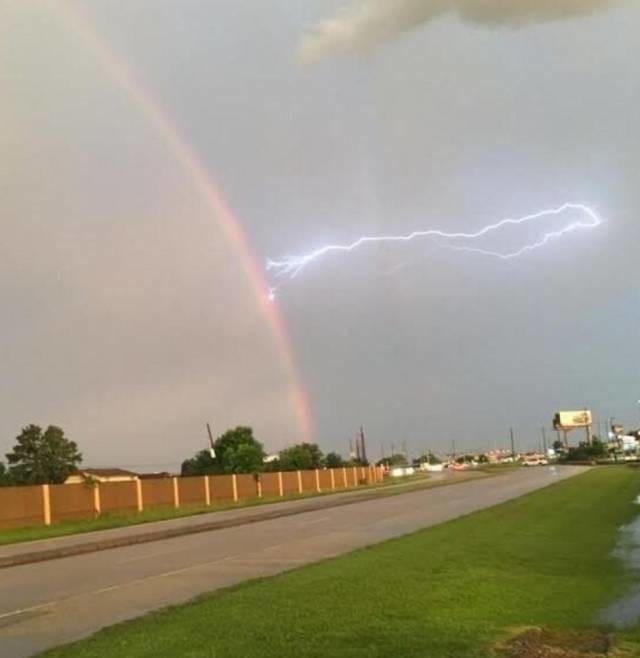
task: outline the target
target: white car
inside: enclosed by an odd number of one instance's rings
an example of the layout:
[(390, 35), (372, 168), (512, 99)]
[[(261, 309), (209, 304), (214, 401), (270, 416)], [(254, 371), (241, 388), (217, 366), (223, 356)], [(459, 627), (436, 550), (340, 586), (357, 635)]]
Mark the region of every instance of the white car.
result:
[(548, 465), (548, 459), (541, 457), (536, 457), (532, 456), (530, 457), (526, 457), (523, 461), (523, 466), (531, 466)]

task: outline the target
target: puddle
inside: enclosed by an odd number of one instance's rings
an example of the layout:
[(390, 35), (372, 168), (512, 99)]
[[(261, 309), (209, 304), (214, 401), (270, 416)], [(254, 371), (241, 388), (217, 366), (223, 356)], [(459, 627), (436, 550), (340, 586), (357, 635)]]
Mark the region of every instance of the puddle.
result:
[[(613, 553), (614, 557), (621, 560), (634, 578), (640, 577), (640, 515), (631, 524), (621, 527), (617, 546)], [(599, 615), (599, 620), (620, 629), (631, 626), (640, 621), (640, 583), (628, 596), (612, 604)], [(635, 501), (640, 505), (640, 495)]]

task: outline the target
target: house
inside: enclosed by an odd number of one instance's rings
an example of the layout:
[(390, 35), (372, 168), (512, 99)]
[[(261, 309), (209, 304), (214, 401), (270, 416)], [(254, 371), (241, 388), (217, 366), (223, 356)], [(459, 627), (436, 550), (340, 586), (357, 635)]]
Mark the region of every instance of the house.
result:
[(143, 480), (160, 479), (172, 477), (170, 472), (163, 471), (161, 472), (142, 473), (138, 475), (138, 479)]
[(91, 480), (104, 483), (111, 482), (124, 482), (135, 481), (139, 479), (139, 474), (124, 469), (116, 468), (81, 468), (65, 480), (65, 484), (73, 484), (82, 483)]

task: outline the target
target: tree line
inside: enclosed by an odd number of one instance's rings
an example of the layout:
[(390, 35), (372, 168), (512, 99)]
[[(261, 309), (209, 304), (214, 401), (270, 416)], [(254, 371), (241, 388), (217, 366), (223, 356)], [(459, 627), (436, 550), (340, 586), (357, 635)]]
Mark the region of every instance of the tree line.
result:
[(345, 462), (339, 453), (330, 452), (325, 455), (316, 443), (305, 442), (286, 447), (271, 459), (267, 459), (263, 444), (254, 437), (252, 428), (240, 426), (227, 431), (216, 439), (209, 450), (202, 450), (182, 463), (181, 474), (184, 476), (253, 473), (304, 470), (320, 468), (335, 468), (347, 465), (365, 464), (356, 460)]
[[(252, 428), (240, 426), (225, 432), (214, 441), (210, 450), (202, 450), (182, 463), (181, 475), (186, 476), (211, 474), (256, 473), (268, 471), (289, 471), (357, 465), (366, 465), (361, 461), (355, 460), (345, 461), (337, 452), (330, 452), (325, 455), (316, 443), (303, 442), (283, 449), (272, 459), (268, 460), (263, 444), (254, 437)], [(75, 441), (68, 439), (61, 428), (52, 425), (44, 429), (31, 423), (17, 436), (12, 450), (6, 454), (6, 465), (0, 461), (0, 486), (38, 485), (43, 484), (60, 484), (79, 469), (83, 458)]]

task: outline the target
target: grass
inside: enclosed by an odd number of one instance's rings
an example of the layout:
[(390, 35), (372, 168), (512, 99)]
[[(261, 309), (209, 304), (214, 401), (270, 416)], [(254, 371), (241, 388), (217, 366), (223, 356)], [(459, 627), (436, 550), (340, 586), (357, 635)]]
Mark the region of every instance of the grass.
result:
[[(194, 505), (177, 508), (165, 506), (146, 509), (139, 513), (106, 513), (95, 519), (68, 520), (55, 523), (49, 526), (31, 526), (0, 531), (0, 546), (86, 533), (102, 530), (126, 527), (160, 521), (205, 514), (233, 509), (237, 509), (306, 498), (323, 496), (350, 491), (373, 491), (382, 495), (405, 492), (409, 488), (419, 488), (427, 486), (440, 486), (454, 483), (429, 480), (423, 473), (398, 480), (386, 479), (383, 483), (320, 493), (312, 492), (288, 495), (282, 497), (244, 500), (237, 503), (221, 503), (210, 506), (202, 505)], [(469, 478), (458, 473), (455, 483)]]
[[(90, 639), (45, 653), (46, 658), (102, 658), (114, 656), (167, 658), (280, 657), (377, 657), (482, 658), (493, 655), (490, 649), (514, 628), (533, 625), (564, 631), (591, 628), (597, 611), (628, 589), (630, 576), (611, 555), (619, 526), (629, 522), (637, 512), (632, 502), (640, 491), (640, 473), (622, 466), (594, 470), (494, 508), (341, 557), (272, 578), (250, 582), (102, 631)], [(640, 655), (640, 631), (636, 628), (623, 636), (633, 655)]]

